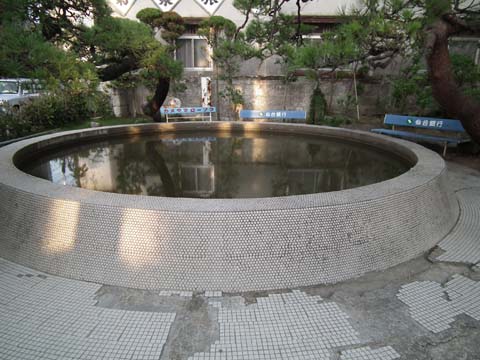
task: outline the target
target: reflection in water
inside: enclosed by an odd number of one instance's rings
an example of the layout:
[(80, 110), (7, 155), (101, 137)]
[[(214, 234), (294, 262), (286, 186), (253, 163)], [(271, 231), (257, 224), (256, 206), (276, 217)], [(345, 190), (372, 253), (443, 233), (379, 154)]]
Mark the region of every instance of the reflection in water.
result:
[(86, 144), (45, 155), (22, 170), (57, 183), (95, 190), (128, 194), (139, 194), (155, 196), (213, 198), (236, 198), (269, 197), (336, 191), (365, 185), (389, 179), (408, 170), (408, 166), (395, 157), (372, 148), (315, 137), (263, 134), (244, 136), (234, 134), (228, 137), (203, 132), (194, 134), (180, 134), (175, 138), (156, 135), (142, 137), (137, 139), (119, 138), (93, 144)]

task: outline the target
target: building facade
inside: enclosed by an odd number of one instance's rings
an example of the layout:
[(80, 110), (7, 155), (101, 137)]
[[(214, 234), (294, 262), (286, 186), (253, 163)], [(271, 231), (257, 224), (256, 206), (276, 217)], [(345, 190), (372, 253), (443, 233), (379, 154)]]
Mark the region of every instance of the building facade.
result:
[[(187, 32), (178, 40), (176, 58), (184, 63), (184, 83), (187, 89), (181, 93), (169, 94), (180, 99), (183, 106), (198, 106), (202, 104), (202, 79), (213, 78), (213, 65), (208, 50), (207, 41), (196, 33), (197, 25), (203, 20), (213, 15), (228, 18), (239, 27), (245, 20), (245, 16), (233, 6), (233, 0), (108, 0), (115, 16), (135, 20), (138, 12), (146, 8), (157, 8), (163, 11), (174, 11), (184, 18)], [(308, 110), (308, 106), (313, 89), (313, 82), (302, 77), (293, 83), (285, 84), (282, 70), (275, 58), (263, 62), (253, 59), (242, 64), (234, 85), (242, 92), (245, 101), (243, 108), (256, 110), (271, 109)], [(312, 0), (301, 4), (302, 20), (310, 23), (321, 31), (328, 29), (338, 23), (338, 16), (342, 9), (357, 5), (358, 0), (344, 0), (336, 1)], [(119, 116), (135, 116), (142, 113), (141, 108), (149, 94), (148, 90), (141, 86), (135, 89), (113, 89), (114, 112)], [(339, 95), (347, 93), (351, 85), (349, 81), (339, 81), (333, 89), (329, 83), (328, 93), (334, 94), (329, 101), (331, 107), (335, 109)], [(222, 119), (232, 119), (234, 115), (230, 105), (213, 93), (212, 99), (213, 105), (220, 106)], [(297, 14), (296, 1), (288, 1), (281, 11), (291, 14)]]
[[(201, 106), (205, 93), (205, 87), (202, 95), (202, 81), (214, 78), (213, 67), (206, 40), (197, 34), (198, 23), (211, 16), (221, 16), (229, 19), (239, 26), (245, 22), (245, 16), (233, 6), (233, 0), (108, 0), (113, 10), (115, 16), (135, 20), (138, 12), (146, 8), (157, 8), (163, 11), (174, 11), (184, 18), (186, 31), (177, 42), (176, 58), (184, 64), (184, 82), (186, 89), (183, 93), (171, 93), (170, 97), (180, 98), (182, 106)], [(240, 71), (234, 82), (235, 87), (242, 93), (244, 100), (243, 108), (257, 110), (275, 109), (308, 110), (314, 85), (313, 81), (301, 76), (294, 82), (285, 83), (283, 70), (275, 57), (264, 61), (253, 59), (241, 64)], [(344, 10), (360, 6), (361, 0), (338, 0), (334, 1), (313, 0), (301, 3), (302, 22), (313, 25), (315, 29), (313, 37), (320, 36), (321, 32), (330, 29), (340, 22), (339, 14)], [(320, 86), (326, 97), (328, 109), (333, 113), (355, 113), (351, 101), (354, 91), (352, 77), (344, 74), (341, 79), (334, 77), (321, 82)], [(387, 82), (374, 78), (362, 79), (362, 95), (359, 99), (360, 113), (364, 115), (382, 115), (388, 106), (385, 102), (388, 87)], [(146, 88), (141, 87), (134, 89), (113, 89), (114, 112), (119, 116), (135, 116), (142, 113), (142, 105), (150, 94)], [(479, 40), (458, 39), (457, 46), (460, 52), (470, 54), (478, 64), (480, 60)], [(213, 92), (212, 105), (220, 107), (222, 119), (229, 120), (235, 118), (235, 113), (227, 102)], [(290, 0), (283, 5), (282, 12), (295, 15), (297, 11), (296, 1)], [(396, 71), (403, 62), (401, 58), (396, 65), (395, 61), (387, 71)]]

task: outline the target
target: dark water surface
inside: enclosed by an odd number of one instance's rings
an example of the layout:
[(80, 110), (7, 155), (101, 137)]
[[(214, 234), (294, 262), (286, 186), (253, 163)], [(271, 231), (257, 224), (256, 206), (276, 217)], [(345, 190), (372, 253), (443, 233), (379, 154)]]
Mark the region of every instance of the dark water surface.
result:
[(139, 194), (155, 196), (215, 198), (238, 198), (271, 197), (326, 192), (353, 188), (378, 182), (398, 176), (409, 169), (409, 165), (397, 157), (375, 148), (318, 137), (281, 135), (265, 133), (220, 135), (212, 132), (199, 132), (194, 134), (180, 133), (175, 136), (158, 134), (131, 138), (113, 138), (108, 140), (68, 147), (40, 156), (26, 166), (22, 166), (22, 170), (35, 176), (49, 180), (55, 183), (101, 191), (128, 194)]

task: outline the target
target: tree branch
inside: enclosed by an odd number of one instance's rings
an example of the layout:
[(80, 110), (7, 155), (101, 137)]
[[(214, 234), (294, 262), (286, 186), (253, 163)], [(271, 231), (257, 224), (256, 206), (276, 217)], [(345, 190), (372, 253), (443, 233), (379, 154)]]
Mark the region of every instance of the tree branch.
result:
[(243, 23), (238, 27), (235, 33), (234, 37), (235, 41), (237, 39), (240, 32), (240, 31), (244, 29), (247, 24), (248, 23), (250, 14), (252, 10), (252, 6), (250, 5), (245, 15), (245, 19)]
[(467, 132), (475, 142), (480, 143), (480, 104), (470, 97), (465, 95), (460, 88), (455, 78), (448, 48), (448, 40), (449, 36), (456, 33), (456, 26), (452, 26), (452, 19), (454, 24), (457, 22), (451, 16), (438, 19), (436, 23), (428, 30), (429, 34), (426, 45), (428, 49), (426, 58), (428, 66), (429, 75), (432, 85), (432, 92), (434, 97), (450, 117), (459, 119)]
[(119, 63), (115, 63), (102, 68), (97, 69), (98, 74), (101, 81), (111, 81), (128, 72), (138, 69), (139, 67), (138, 59), (131, 57), (126, 57)]

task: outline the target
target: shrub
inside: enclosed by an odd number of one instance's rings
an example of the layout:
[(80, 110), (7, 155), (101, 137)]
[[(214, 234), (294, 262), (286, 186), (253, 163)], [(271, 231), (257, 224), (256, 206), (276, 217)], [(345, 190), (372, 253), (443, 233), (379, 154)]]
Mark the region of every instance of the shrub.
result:
[(10, 139), (61, 127), (69, 124), (82, 122), (96, 116), (110, 116), (112, 112), (108, 96), (103, 93), (86, 89), (79, 90), (65, 89), (53, 92), (33, 99), (22, 106), (18, 112), (8, 111), (0, 116), (0, 136), (2, 140)]
[[(393, 104), (400, 112), (408, 114), (415, 114), (440, 117), (444, 116), (448, 116), (442, 109), (433, 96), (431, 84), (428, 73), (424, 68), (424, 64), (418, 59), (414, 59), (414, 63), (402, 70), (399, 76), (393, 77), (391, 99)], [(480, 81), (480, 69), (469, 56), (458, 54), (451, 54), (452, 66), (456, 81), (464, 93), (480, 101), (480, 91), (478, 85)]]
[(327, 103), (324, 95), (320, 88), (316, 87), (313, 92), (310, 101), (310, 105), (307, 119), (307, 123), (310, 124), (320, 125), (325, 118), (327, 111)]

